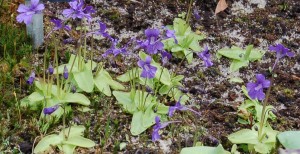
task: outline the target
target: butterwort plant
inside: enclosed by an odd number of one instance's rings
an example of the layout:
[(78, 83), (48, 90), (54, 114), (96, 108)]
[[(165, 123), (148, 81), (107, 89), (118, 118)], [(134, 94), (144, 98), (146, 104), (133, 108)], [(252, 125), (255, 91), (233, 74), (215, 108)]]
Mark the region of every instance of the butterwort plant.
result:
[[(256, 74), (256, 82), (248, 82), (247, 87), (248, 94), (251, 99), (261, 101), (263, 107), (257, 106), (255, 107), (259, 113), (260, 117), (260, 121), (253, 126), (252, 130), (248, 129), (243, 129), (230, 135), (228, 137), (231, 142), (236, 144), (240, 144), (244, 143), (248, 144), (249, 152), (253, 151), (263, 153), (270, 153), (271, 150), (275, 148), (276, 144), (276, 136), (279, 132), (272, 129), (270, 125), (267, 121), (269, 116), (269, 112), (275, 107), (269, 106), (271, 105), (267, 106), (270, 95), (272, 84), (276, 71), (275, 69), (277, 65), (279, 60), (284, 57), (293, 57), (295, 54), (281, 44), (277, 44), (268, 48), (272, 52), (276, 51), (276, 59), (271, 70), (270, 71), (272, 76), (270, 80), (266, 78), (263, 74)], [(267, 90), (265, 95), (264, 89), (268, 89)], [(251, 142), (249, 141), (251, 137)]]

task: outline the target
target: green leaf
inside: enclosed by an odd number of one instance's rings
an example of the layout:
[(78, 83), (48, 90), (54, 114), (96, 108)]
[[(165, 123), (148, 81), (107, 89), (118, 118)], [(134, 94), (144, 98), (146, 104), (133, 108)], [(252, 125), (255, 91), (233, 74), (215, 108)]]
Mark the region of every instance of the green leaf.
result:
[(181, 154), (229, 154), (231, 153), (225, 150), (224, 149), (220, 143), (218, 147), (213, 147), (203, 146), (193, 147), (183, 148), (180, 153)]
[(239, 77), (233, 77), (232, 78), (231, 77), (229, 81), (231, 82), (238, 83), (243, 83), (244, 81)]
[(155, 78), (161, 82), (165, 85), (171, 85), (171, 77), (169, 72), (168, 69), (164, 68), (163, 70), (161, 67), (162, 66), (155, 66), (158, 68), (156, 73)]
[(161, 103), (160, 102), (157, 106), (157, 112), (155, 113), (160, 114), (168, 114), (169, 110), (169, 106), (167, 106)]
[(258, 60), (262, 58), (265, 53), (266, 52), (256, 49), (252, 49), (249, 57), (249, 60), (252, 61)]
[(159, 89), (159, 93), (162, 94), (160, 95), (167, 94), (171, 88), (171, 86), (164, 85), (160, 87), (162, 88)]
[[(65, 132), (71, 132), (67, 134), (69, 135), (68, 137), (82, 136), (85, 129), (85, 127), (81, 125), (77, 126), (72, 126), (68, 128), (65, 128)], [(63, 138), (63, 129), (59, 134), (60, 137)]]
[(90, 101), (85, 95), (78, 93), (67, 93), (61, 102), (78, 103), (76, 104), (87, 105), (85, 106), (90, 105), (91, 102)]
[(228, 138), (232, 143), (237, 144), (257, 144), (259, 143), (258, 136), (258, 132), (255, 131), (250, 129), (243, 129), (241, 130), (236, 132), (229, 135)]
[(95, 144), (92, 140), (79, 136), (73, 136), (75, 137), (70, 137), (65, 141), (62, 142), (62, 144), (68, 144), (76, 146), (88, 148), (96, 146), (95, 145)]
[(121, 75), (117, 77), (117, 81), (118, 80), (122, 82), (127, 82), (139, 77), (141, 73), (141, 72), (137, 67), (132, 69), (131, 69), (126, 72), (126, 73)]
[(193, 51), (185, 49), (186, 50), (183, 50), (185, 56), (189, 64), (192, 63), (193, 59)]
[(197, 51), (198, 52), (202, 50), (202, 49), (199, 44), (198, 40), (195, 38), (197, 37), (195, 33), (194, 35), (193, 33), (194, 37), (193, 41), (189, 44), (189, 48), (193, 50), (193, 51)]
[(137, 107), (135, 105), (134, 100), (131, 99), (131, 97), (130, 93), (126, 92), (117, 91), (113, 91), (113, 94), (117, 100), (119, 104), (121, 104), (125, 110), (132, 114), (137, 110)]
[(65, 144), (64, 145), (60, 145), (58, 146), (60, 150), (61, 151), (65, 154), (73, 154), (76, 147), (77, 146)]
[(123, 90), (126, 88), (123, 85), (113, 80), (112, 78), (107, 71), (102, 68), (99, 72), (98, 75), (94, 78), (94, 82), (99, 91), (104, 93), (105, 95), (110, 96), (111, 96), (111, 91), (110, 87), (116, 90)]
[(131, 128), (130, 130), (131, 134), (135, 136), (140, 134), (146, 130), (147, 128), (148, 127), (144, 127), (143, 124), (143, 111), (137, 111), (139, 112), (134, 112), (131, 123)]
[(284, 131), (286, 132), (282, 132), (277, 135), (277, 137), (281, 144), (287, 149), (300, 149), (300, 131)]
[(45, 137), (41, 139), (41, 140), (34, 149), (34, 153), (43, 153), (51, 148), (50, 144), (51, 145), (55, 146), (61, 143), (63, 139), (64, 138), (62, 138), (59, 136), (55, 134), (53, 134), (51, 135), (45, 136)]
[(217, 54), (219, 54), (228, 58), (233, 59), (240, 61), (242, 61), (244, 56), (245, 52), (244, 50), (238, 47), (234, 46), (230, 47), (232, 48), (224, 48), (217, 51)]
[(38, 92), (34, 92), (28, 96), (28, 100), (31, 102), (36, 102), (44, 100), (44, 96), (40, 93)]
[(230, 66), (230, 71), (233, 72), (237, 71), (238, 70), (243, 67), (245, 67), (249, 65), (249, 61), (247, 60), (240, 61), (238, 60), (233, 60)]
[(87, 93), (93, 92), (94, 87), (93, 76), (92, 70), (87, 69), (81, 72), (77, 72), (73, 73), (74, 78), (79, 88), (86, 92), (89, 92)]
[(263, 143), (259, 143), (255, 145), (254, 146), (255, 151), (263, 154), (269, 154), (272, 149), (276, 147), (270, 144)]
[(176, 81), (177, 82), (181, 81), (184, 77), (183, 75), (178, 75), (172, 78), (172, 81)]
[(154, 124), (155, 122), (155, 118), (157, 114), (155, 113), (154, 112), (152, 108), (154, 104), (152, 104), (148, 106), (144, 114), (143, 115), (143, 126), (147, 128), (148, 128)]
[[(85, 62), (85, 69), (87, 70), (93, 70), (97, 67), (97, 63), (93, 61), (89, 60), (88, 60), (86, 64)], [(92, 63), (92, 64), (91, 65), (91, 63)], [(93, 69), (91, 69), (91, 68), (92, 68)]]
[(182, 46), (176, 45), (171, 49), (171, 52), (179, 52), (184, 50), (184, 48), (180, 47)]

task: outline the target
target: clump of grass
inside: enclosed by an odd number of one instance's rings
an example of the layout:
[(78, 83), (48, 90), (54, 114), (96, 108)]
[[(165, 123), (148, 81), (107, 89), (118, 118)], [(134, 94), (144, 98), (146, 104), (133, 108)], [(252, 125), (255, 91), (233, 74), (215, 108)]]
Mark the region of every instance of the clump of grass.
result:
[(31, 53), (32, 49), (30, 38), (27, 36), (25, 30), (21, 28), (21, 29), (10, 24), (6, 24), (0, 23), (0, 35), (2, 36), (0, 40), (0, 57), (4, 57), (4, 59), (13, 59), (17, 61), (24, 57), (30, 53)]

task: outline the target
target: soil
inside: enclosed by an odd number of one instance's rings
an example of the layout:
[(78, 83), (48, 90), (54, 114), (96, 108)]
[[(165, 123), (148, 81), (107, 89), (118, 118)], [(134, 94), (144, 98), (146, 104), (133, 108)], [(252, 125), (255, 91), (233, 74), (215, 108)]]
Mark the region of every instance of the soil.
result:
[[(86, 114), (74, 112), (75, 121), (80, 124), (89, 123), (89, 131), (85, 135), (97, 143), (97, 147), (93, 149), (78, 149), (78, 153), (110, 152), (131, 153), (179, 153), (181, 148), (191, 146), (196, 142), (200, 142), (208, 146), (215, 146), (221, 143), (225, 149), (230, 150), (232, 145), (227, 138), (229, 134), (244, 128), (251, 128), (251, 125), (243, 125), (238, 123), (237, 107), (244, 101), (245, 97), (240, 88), (247, 83), (255, 80), (255, 74), (260, 73), (270, 77), (268, 70), (273, 64), (276, 58), (275, 54), (268, 51), (268, 46), (277, 43), (282, 43), (297, 55), (292, 58), (286, 58), (281, 61), (278, 66), (269, 101), (277, 110), (272, 112), (277, 116), (276, 120), (271, 122), (273, 129), (280, 131), (300, 129), (300, 49), (300, 3), (296, 0), (269, 0), (263, 5), (265, 1), (261, 0), (258, 5), (246, 0), (227, 0), (228, 8), (224, 11), (214, 15), (217, 2), (209, 0), (197, 0), (192, 6), (200, 12), (201, 20), (193, 19), (190, 23), (195, 31), (199, 31), (206, 35), (206, 39), (200, 42), (201, 46), (208, 46), (213, 57), (214, 66), (206, 69), (201, 60), (196, 57), (192, 64), (183, 63), (179, 65), (177, 59), (170, 61), (168, 67), (174, 70), (179, 66), (178, 73), (185, 76), (183, 83), (185, 90), (191, 98), (188, 104), (201, 113), (201, 117), (190, 113), (179, 113), (173, 119), (182, 119), (183, 123), (178, 128), (176, 125), (164, 130), (162, 136), (162, 140), (156, 143), (151, 142), (151, 129), (137, 137), (130, 135), (130, 126), (131, 116), (122, 112), (121, 108), (116, 104), (114, 99), (97, 100), (99, 93), (89, 96), (96, 107), (95, 112)], [(96, 0), (86, 2), (97, 9), (96, 19), (106, 23), (112, 36), (117, 37), (124, 43), (132, 37), (143, 38), (143, 31), (150, 27), (159, 27), (172, 24), (174, 18), (188, 7), (188, 2), (183, 0), (112, 0), (108, 1), (102, 0)], [(257, 48), (267, 51), (262, 60), (250, 63), (249, 67), (240, 69), (237, 73), (229, 73), (229, 60), (225, 58), (218, 59), (214, 56), (219, 49), (236, 45), (244, 48), (249, 44), (253, 44)], [(16, 143), (24, 153), (30, 153), (34, 138), (38, 131), (29, 129), (18, 134)], [(67, 3), (51, 3), (47, 2), (45, 15), (51, 17), (59, 14), (61, 9), (69, 7)], [(100, 39), (96, 41), (102, 52), (109, 47), (106, 40)], [(228, 78), (232, 76), (241, 77), (245, 83), (230, 83)], [(108, 65), (108, 69), (117, 74), (122, 74), (125, 70), (112, 68)], [(125, 150), (120, 151), (117, 144), (122, 142), (127, 144)], [(46, 16), (45, 20), (46, 26), (49, 22)], [(46, 30), (52, 29), (49, 25)], [(124, 66), (128, 64), (125, 59)], [(95, 20), (93, 25), (97, 25)], [(102, 112), (97, 112), (97, 108)], [(126, 59), (130, 61), (130, 57)]]

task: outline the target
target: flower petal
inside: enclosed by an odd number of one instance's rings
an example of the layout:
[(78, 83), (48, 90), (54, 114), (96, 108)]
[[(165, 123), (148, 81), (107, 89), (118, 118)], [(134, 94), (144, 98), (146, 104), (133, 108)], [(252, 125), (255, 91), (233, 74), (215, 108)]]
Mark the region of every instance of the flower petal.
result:
[(36, 7), (38, 5), (39, 1), (40, 0), (31, 0), (31, 6)]
[(145, 60), (145, 64), (151, 64), (152, 59), (151, 56), (147, 56)]
[(44, 10), (45, 8), (44, 4), (41, 4), (37, 5), (38, 6), (34, 9), (39, 12), (40, 11)]
[(29, 7), (25, 6), (27, 5), (21, 4), (20, 4), (17, 10), (17, 12), (22, 13), (29, 11)]
[(256, 75), (257, 83), (263, 83), (265, 80), (265, 76), (262, 74), (258, 74)]

